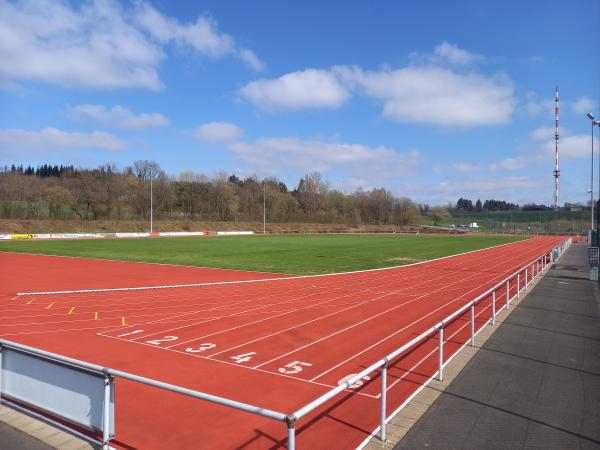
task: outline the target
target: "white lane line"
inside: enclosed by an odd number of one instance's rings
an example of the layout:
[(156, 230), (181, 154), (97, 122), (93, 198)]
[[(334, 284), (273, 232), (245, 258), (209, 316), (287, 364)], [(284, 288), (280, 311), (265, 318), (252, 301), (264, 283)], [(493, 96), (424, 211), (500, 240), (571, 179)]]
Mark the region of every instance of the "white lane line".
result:
[[(417, 323), (437, 312), (441, 309), (445, 308), (452, 303), (457, 301), (466, 295), (481, 288), (480, 286), (479, 288), (472, 289), (466, 293), (423, 316), (417, 320), (375, 343), (325, 371), (310, 380), (315, 380), (337, 368), (378, 345)], [(501, 275), (498, 275), (485, 284), (494, 284)], [(460, 281), (462, 282), (468, 280), (474, 276), (470, 276)], [(301, 349), (309, 346), (313, 344), (309, 344), (300, 348)], [(270, 362), (279, 359), (279, 357), (269, 361)], [(522, 256), (517, 256), (514, 258), (522, 258)], [(328, 336), (320, 340), (328, 338)], [(291, 354), (295, 352), (287, 352)], [(264, 363), (260, 365), (266, 364)]]
[[(297, 348), (293, 350), (278, 356), (260, 364), (254, 367), (260, 367), (308, 347), (331, 337), (355, 327), (367, 321), (377, 317), (390, 311), (386, 311), (386, 312), (375, 315), (357, 323), (351, 325), (343, 329)], [(476, 273), (452, 283), (445, 285), (441, 288), (427, 293), (417, 298), (420, 298), (431, 295), (444, 290), (449, 286), (455, 285), (466, 281), (474, 277), (480, 276), (482, 274)], [(421, 317), (417, 322), (432, 314), (476, 290), (481, 289), (481, 285), (450, 301), (425, 316)], [(413, 323), (369, 347), (362, 352), (352, 357), (353, 358), (395, 335), (402, 331), (409, 326), (414, 325), (415, 321)], [(313, 379), (317, 378), (334, 369), (347, 361), (345, 361), (314, 378)], [(522, 261), (523, 255), (518, 255), (508, 260), (518, 259)], [(497, 264), (490, 267), (497, 267), (506, 264), (506, 260)], [(493, 283), (492, 282), (502, 275), (497, 275), (491, 280), (483, 284)], [(527, 253), (533, 253), (534, 251), (526, 248)]]
[[(297, 301), (312, 296), (321, 295), (325, 291), (331, 291), (327, 286), (320, 285), (316, 286), (312, 286), (299, 290), (302, 292), (309, 291), (298, 297), (278, 303), (279, 305)], [(357, 291), (353, 291), (342, 296), (338, 295), (338, 296), (326, 301), (317, 303), (318, 304), (324, 304), (333, 301), (367, 292), (385, 287), (394, 284), (394, 279), (374, 287), (370, 284)], [(140, 336), (139, 339), (155, 335), (163, 334), (183, 328), (195, 326), (202, 323), (197, 323), (187, 324), (183, 326), (151, 333), (144, 336)], [(229, 317), (246, 314), (257, 309), (262, 309), (260, 308), (253, 308), (244, 312), (222, 317)], [(420, 278), (419, 274), (415, 274), (412, 278)], [(273, 296), (279, 295), (279, 293), (272, 293)], [(254, 301), (256, 299), (251, 298), (248, 302)], [(345, 291), (343, 290), (335, 288), (334, 290), (339, 290), (343, 292)], [(199, 339), (203, 337), (198, 337), (194, 339)], [(299, 309), (291, 310), (292, 312)], [(298, 292), (297, 288), (294, 292)], [(403, 287), (404, 290), (407, 287)]]
[[(368, 300), (351, 306), (342, 310), (301, 323), (288, 328), (244, 343), (210, 355), (212, 357), (243, 346), (252, 343), (274, 336), (305, 325), (312, 323), (357, 307), (369, 303), (374, 303), (383, 300), (392, 295), (405, 295), (402, 290), (409, 289), (413, 289), (423, 284), (429, 283), (425, 280), (423, 283), (412, 285), (409, 287), (404, 286), (403, 288), (393, 291), (371, 298)], [(422, 298), (422, 295), (397, 305), (382, 312), (378, 313), (378, 315), (384, 314), (388, 312), (416, 301)], [(339, 297), (335, 299), (338, 300), (344, 297)], [(417, 294), (411, 294), (411, 296), (415, 296)]]

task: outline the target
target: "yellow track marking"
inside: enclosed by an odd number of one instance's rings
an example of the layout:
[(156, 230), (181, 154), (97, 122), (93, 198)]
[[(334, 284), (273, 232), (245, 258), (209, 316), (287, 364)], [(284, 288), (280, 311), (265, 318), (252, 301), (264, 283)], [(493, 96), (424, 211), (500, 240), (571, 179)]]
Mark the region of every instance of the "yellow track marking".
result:
[(95, 312), (95, 316), (94, 319), (97, 320), (98, 320), (99, 314), (98, 312)]
[(125, 326), (126, 324), (126, 322), (125, 317), (122, 317), (122, 326)]
[(71, 307), (68, 313), (68, 314), (72, 314), (73, 312), (76, 308), (77, 307)]
[(34, 299), (32, 299), (30, 300), (25, 304), (30, 304), (34, 302)]
[(51, 309), (54, 304), (54, 302), (50, 303), (46, 308), (47, 309)]

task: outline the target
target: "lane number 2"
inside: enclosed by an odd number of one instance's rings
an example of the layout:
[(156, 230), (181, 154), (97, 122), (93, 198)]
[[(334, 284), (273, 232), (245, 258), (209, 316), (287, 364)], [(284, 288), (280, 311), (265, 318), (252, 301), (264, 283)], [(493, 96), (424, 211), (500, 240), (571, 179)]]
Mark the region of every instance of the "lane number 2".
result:
[(299, 361), (294, 361), (278, 369), (279, 373), (286, 374), (290, 375), (299, 373), (303, 370), (302, 366), (309, 367), (313, 365), (310, 363)]
[(153, 345), (161, 345), (161, 343), (174, 341), (178, 339), (178, 336), (164, 336), (163, 338), (151, 340), (148, 340), (145, 342)]

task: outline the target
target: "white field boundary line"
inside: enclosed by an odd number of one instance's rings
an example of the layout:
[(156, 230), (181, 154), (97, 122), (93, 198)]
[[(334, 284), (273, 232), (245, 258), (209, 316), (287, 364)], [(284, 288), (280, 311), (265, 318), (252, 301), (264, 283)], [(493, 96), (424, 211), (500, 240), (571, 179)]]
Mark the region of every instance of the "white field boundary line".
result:
[[(348, 362), (363, 353), (378, 345), (417, 323), (444, 308), (477, 290), (483, 289), (480, 285), (466, 292), (465, 292), (440, 306), (432, 311), (388, 336), (342, 362), (313, 378), (314, 380), (334, 369)], [(321, 338), (304, 345), (284, 354), (255, 366), (257, 368), (265, 365), (327, 339), (338, 334), (360, 325), (381, 315), (396, 309), (396, 307), (365, 319)], [(444, 286), (438, 289), (426, 293), (415, 299), (417, 300), (444, 290), (449, 286), (455, 285), (481, 275), (482, 274), (476, 273)], [(485, 282), (484, 285), (495, 281), (502, 275), (497, 275), (490, 280)], [(521, 255), (511, 257), (510, 260), (521, 259)], [(504, 263), (499, 263), (491, 267), (496, 267)]]
[[(366, 292), (387, 287), (393, 283), (391, 280), (375, 286), (371, 285), (362, 290), (349, 292), (343, 295), (334, 297), (322, 302), (316, 304), (321, 305), (344, 299), (348, 297), (364, 294)], [(412, 289), (428, 282), (426, 281), (416, 285), (404, 286), (400, 289), (391, 292), (387, 292), (371, 299), (360, 303), (361, 305), (366, 303), (379, 301), (384, 298), (397, 294), (409, 289)], [(187, 324), (181, 327), (164, 330), (160, 332), (150, 334), (152, 335), (141, 336), (139, 338), (147, 337), (153, 335), (168, 333), (183, 328), (196, 326), (198, 324), (191, 323), (193, 324)], [(310, 308), (299, 308), (290, 312), (295, 312)], [(191, 340), (201, 339), (209, 336), (201, 336)], [(410, 279), (416, 279), (420, 278), (417, 273), (415, 276)], [(319, 291), (312, 295), (321, 294), (323, 293)], [(248, 325), (255, 323), (255, 321), (247, 324)], [(358, 305), (353, 305), (352, 308), (354, 308)], [(450, 275), (446, 276), (450, 278)]]
[[(183, 326), (165, 330), (163, 330), (159, 333), (160, 332), (149, 334), (142, 336), (136, 337), (136, 339), (140, 339), (145, 337), (149, 337), (149, 336), (162, 334), (179, 329), (194, 326), (198, 324), (205, 323), (203, 322), (197, 323), (187, 324)], [(392, 283), (392, 282), (381, 284), (375, 287), (371, 286), (366, 289), (378, 289), (383, 287)], [(138, 324), (136, 325), (132, 325), (127, 328), (129, 328), (141, 326)], [(447, 276), (452, 276), (457, 272), (453, 271), (453, 272)], [(416, 273), (414, 278), (421, 278)], [(105, 332), (111, 332), (116, 330), (109, 330)], [(161, 321), (156, 321), (153, 323), (157, 323)], [(115, 329), (121, 331), (121, 328)], [(196, 338), (200, 340), (200, 337)], [(342, 296), (341, 298), (346, 297)], [(423, 284), (425, 283), (420, 283)]]
[[(167, 285), (115, 288), (54, 291), (27, 292), (17, 293), (18, 296), (25, 295), (39, 295), (62, 294), (97, 292), (109, 292), (175, 288), (208, 286), (234, 284), (257, 283), (264, 282), (301, 279), (338, 276), (351, 274), (390, 270), (424, 264), (473, 253), (526, 242), (536, 238), (531, 236), (530, 238), (518, 241), (483, 248), (432, 259), (404, 265), (393, 266), (381, 268), (342, 272), (312, 275), (292, 276), (284, 276), (276, 278), (271, 278), (248, 280), (229, 281)], [(128, 261), (119, 261), (123, 263)], [(219, 269), (223, 271), (228, 269)]]
[(107, 262), (128, 263), (147, 265), (178, 267), (215, 271), (227, 271), (247, 273), (249, 274), (256, 273), (260, 273), (276, 275), (280, 275), (283, 277), (294, 277), (294, 275), (288, 274), (281, 274), (273, 272), (259, 271), (248, 271), (240, 269), (216, 268), (203, 266), (183, 265), (167, 263), (137, 261), (133, 261), (114, 259), (100, 258), (76, 256), (57, 255), (41, 253), (19, 252), (8, 251), (0, 250), (0, 254), (4, 253), (21, 255), (40, 256), (59, 258), (73, 259), (97, 261)]
[[(386, 425), (388, 423), (417, 396), (420, 392), (428, 386), (432, 380), (436, 377), (438, 372), (436, 371), (431, 377), (411, 394), (405, 401), (400, 404), (398, 408), (391, 413), (385, 420)], [(381, 426), (377, 426), (363, 442), (356, 447), (356, 450), (360, 450), (366, 446), (380, 431)], [(444, 369), (468, 344), (470, 339), (469, 339), (441, 365)], [(491, 317), (480, 329), (476, 331), (475, 336), (481, 332), (491, 321)], [(553, 263), (549, 262), (547, 266), (546, 270), (540, 272), (543, 278)], [(529, 291), (528, 291), (523, 296), (518, 297), (519, 303), (520, 303)], [(504, 304), (497, 312), (497, 314), (503, 310), (507, 306)], [(511, 301), (517, 298), (517, 293), (508, 300)], [(382, 396), (379, 393), (379, 398)], [(509, 311), (509, 313), (515, 309)], [(517, 291), (519, 291), (517, 286)]]
[[(329, 385), (324, 383), (316, 382), (301, 378), (261, 369), (256, 369), (249, 366), (245, 366), (230, 362), (211, 358), (206, 356), (195, 354), (191, 354), (186, 352), (164, 347), (163, 348), (153, 345), (141, 342), (128, 340), (113, 336), (102, 336), (108, 338), (139, 345), (143, 345), (150, 348), (163, 350), (192, 357), (194, 357), (222, 364), (235, 367), (259, 372), (295, 380), (310, 384), (328, 388), (335, 388), (336, 386)], [(376, 395), (366, 394), (361, 394), (361, 395), (372, 398), (376, 398)]]
[[(224, 302), (208, 303), (208, 305), (213, 304), (218, 305), (212, 308), (189, 311), (186, 312), (186, 314), (206, 313), (214, 311), (218, 311), (226, 309), (233, 309), (243, 303), (247, 303), (253, 300), (241, 300), (236, 302), (228, 303)], [(117, 310), (112, 309), (108, 311), (98, 311), (103, 314), (116, 314), (117, 312), (128, 311), (136, 311), (149, 309), (152, 310), (170, 308), (171, 304), (154, 308), (133, 308)], [(46, 317), (63, 316), (66, 314), (64, 313), (47, 315), (49, 314), (23, 316), (9, 316), (1, 317), (4, 319), (9, 318), (32, 317), (30, 318), (41, 317)], [(135, 316), (125, 316), (128, 318), (137, 318), (160, 315), (164, 316), (164, 313), (160, 314), (146, 314)], [(78, 312), (71, 315), (75, 317), (82, 314), (92, 314), (96, 311), (92, 311)], [(75, 308), (91, 308), (98, 305), (85, 305), (75, 305)], [(71, 303), (67, 306), (59, 305), (53, 309), (62, 308), (69, 308), (73, 305)], [(273, 294), (259, 298), (261, 301), (277, 295)], [(148, 323), (156, 323), (168, 320), (170, 318), (167, 318)], [(123, 317), (122, 312), (120, 316), (105, 318), (108, 319), (119, 318)], [(27, 311), (27, 309), (21, 309), (15, 311)], [(47, 324), (56, 323), (56, 322), (48, 321)], [(209, 317), (212, 318), (218, 318), (222, 316), (218, 316), (216, 317)], [(89, 319), (92, 320), (100, 320), (98, 319)], [(277, 303), (268, 305), (276, 305)], [(188, 309), (191, 305), (187, 305)], [(146, 303), (153, 303), (151, 302), (143, 302)], [(201, 318), (197, 317), (196, 320)]]

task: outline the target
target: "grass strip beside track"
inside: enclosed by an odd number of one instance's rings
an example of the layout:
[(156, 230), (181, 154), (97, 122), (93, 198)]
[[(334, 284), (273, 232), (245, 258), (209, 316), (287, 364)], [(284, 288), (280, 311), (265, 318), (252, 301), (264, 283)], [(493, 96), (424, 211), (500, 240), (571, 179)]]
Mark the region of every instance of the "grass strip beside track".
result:
[(89, 240), (0, 242), (0, 252), (4, 251), (129, 261), (160, 263), (302, 275), (329, 273), (380, 268), (407, 264), (517, 241), (524, 238), (509, 236), (480, 236), (474, 235), (458, 236), (418, 235), (273, 235), (269, 236), (256, 236), (177, 238), (157, 238)]

